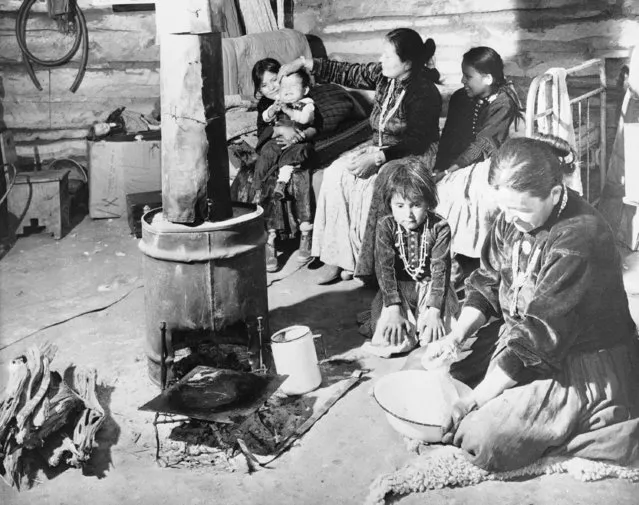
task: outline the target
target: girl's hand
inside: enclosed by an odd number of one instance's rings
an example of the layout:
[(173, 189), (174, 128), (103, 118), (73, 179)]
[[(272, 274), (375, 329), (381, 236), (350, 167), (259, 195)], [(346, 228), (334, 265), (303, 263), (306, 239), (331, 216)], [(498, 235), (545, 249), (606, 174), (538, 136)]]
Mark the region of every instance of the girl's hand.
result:
[(402, 343), (410, 330), (408, 320), (403, 316), (401, 306), (399, 305), (391, 305), (382, 309), (385, 313), (385, 326), (383, 329), (383, 335), (388, 345), (398, 345)]
[(281, 104), (279, 101), (275, 101), (269, 108), (269, 117), (274, 118), (277, 113), (281, 110)]
[[(301, 130), (292, 126), (279, 126), (274, 129), (274, 135), (277, 134), (278, 139), (283, 139), (288, 143), (292, 144), (300, 142), (305, 138), (304, 132)], [(278, 144), (280, 141), (278, 140)]]
[(425, 343), (429, 344), (432, 342), (440, 340), (445, 334), (445, 329), (443, 321), (441, 317), (441, 313), (440, 309), (433, 307), (429, 307), (422, 319), (421, 317), (418, 326), (420, 343)]
[(284, 126), (280, 126), (282, 130), (280, 134), (276, 139), (277, 144), (284, 150), (306, 139), (304, 132), (294, 127)]

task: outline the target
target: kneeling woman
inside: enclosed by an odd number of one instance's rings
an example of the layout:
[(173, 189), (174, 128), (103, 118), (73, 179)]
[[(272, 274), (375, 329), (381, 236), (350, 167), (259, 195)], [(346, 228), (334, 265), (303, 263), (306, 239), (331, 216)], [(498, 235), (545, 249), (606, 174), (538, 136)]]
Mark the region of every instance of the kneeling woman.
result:
[[(492, 159), (489, 178), (501, 210), (482, 249), (481, 266), (467, 281), (467, 297), (456, 327), (449, 335), (425, 349), (428, 358), (458, 347), (475, 334), (471, 355), (451, 367), (451, 375), (476, 387), (456, 403), (444, 439), (464, 449), (475, 464), (486, 469), (502, 471), (525, 466), (542, 456), (563, 454), (626, 465), (639, 466), (639, 346), (623, 283), (620, 258), (609, 226), (595, 209), (562, 183), (563, 175), (573, 170), (571, 149), (562, 141), (546, 137), (542, 139), (509, 139)], [(497, 323), (483, 326), (490, 317), (500, 318)]]

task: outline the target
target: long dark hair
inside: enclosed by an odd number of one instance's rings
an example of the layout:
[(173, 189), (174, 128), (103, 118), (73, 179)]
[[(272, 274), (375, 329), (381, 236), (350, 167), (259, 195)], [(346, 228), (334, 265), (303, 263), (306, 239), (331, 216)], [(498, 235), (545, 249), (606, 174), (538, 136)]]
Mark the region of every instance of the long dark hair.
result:
[(563, 184), (564, 176), (572, 173), (576, 167), (576, 157), (574, 151), (567, 142), (562, 139), (550, 135), (538, 134), (533, 138), (520, 137), (508, 139), (492, 158), (488, 178), (490, 185), (496, 189), (504, 187), (536, 197), (546, 199), (550, 194), (553, 187)]
[(506, 79), (504, 73), (504, 65), (501, 56), (492, 48), (484, 46), (480, 46), (472, 48), (463, 55), (462, 64), (473, 67), (481, 74), (491, 75), (493, 79), (493, 92), (506, 83)]
[[(399, 58), (402, 62), (411, 61), (411, 72), (415, 72), (419, 69), (423, 69), (435, 54), (436, 49), (436, 45), (433, 39), (429, 38), (423, 42), (421, 36), (415, 31), (409, 28), (398, 28), (392, 30), (386, 34), (386, 38), (394, 47)], [(427, 68), (426, 70), (433, 82), (439, 83), (440, 73), (434, 68)]]
[(384, 172), (385, 180), (382, 189), (382, 194), (387, 211), (390, 212), (390, 203), (393, 195), (397, 194), (409, 201), (413, 202), (424, 201), (430, 211), (435, 209), (438, 203), (437, 186), (428, 169), (428, 168), (420, 158), (415, 156), (409, 156), (401, 159), (392, 160), (385, 165)]
[(463, 55), (462, 64), (472, 67), (480, 73), (492, 76), (493, 80), (491, 87), (491, 93), (495, 93), (500, 90), (506, 93), (515, 106), (517, 112), (515, 118), (515, 126), (518, 126), (519, 121), (523, 119), (523, 109), (518, 95), (512, 82), (506, 79), (504, 72), (504, 64), (502, 59), (498, 52), (491, 48), (486, 46), (480, 46), (472, 48)]
[(260, 91), (261, 86), (263, 77), (266, 72), (270, 72), (277, 75), (280, 69), (281, 65), (278, 61), (272, 58), (266, 58), (258, 61), (254, 64), (252, 71), (252, 79), (254, 86), (254, 95), (256, 99)]

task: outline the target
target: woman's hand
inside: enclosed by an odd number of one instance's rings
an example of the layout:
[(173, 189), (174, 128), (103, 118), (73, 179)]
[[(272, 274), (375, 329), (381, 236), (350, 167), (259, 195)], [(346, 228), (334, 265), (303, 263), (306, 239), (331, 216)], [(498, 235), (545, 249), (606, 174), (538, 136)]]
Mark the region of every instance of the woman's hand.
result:
[(380, 170), (376, 163), (376, 157), (375, 152), (366, 151), (351, 158), (347, 168), (353, 176), (364, 179), (368, 178), (375, 174)]
[(418, 324), (420, 344), (429, 343), (440, 340), (445, 334), (445, 329), (443, 321), (441, 317), (441, 313), (440, 309), (433, 307), (429, 307), (426, 311), (424, 315), (420, 320)]
[(448, 334), (428, 344), (426, 348), (426, 352), (424, 354), (424, 359), (429, 361), (445, 359), (449, 356), (451, 357), (459, 355), (463, 339), (455, 332), (453, 331)]
[(307, 59), (304, 57), (299, 57), (292, 61), (281, 66), (277, 77), (278, 84), (284, 76), (289, 75), (303, 69), (307, 70), (309, 73), (312, 72), (313, 66), (313, 59)]
[(391, 305), (382, 309), (383, 313), (381, 319), (385, 320), (385, 326), (383, 329), (383, 335), (388, 345), (398, 345), (402, 343), (410, 330), (408, 321), (404, 316), (400, 305)]
[(473, 393), (460, 398), (453, 404), (450, 417), (442, 426), (442, 444), (452, 444), (454, 441), (455, 435), (461, 422), (469, 413), (478, 408), (478, 405), (474, 398)]

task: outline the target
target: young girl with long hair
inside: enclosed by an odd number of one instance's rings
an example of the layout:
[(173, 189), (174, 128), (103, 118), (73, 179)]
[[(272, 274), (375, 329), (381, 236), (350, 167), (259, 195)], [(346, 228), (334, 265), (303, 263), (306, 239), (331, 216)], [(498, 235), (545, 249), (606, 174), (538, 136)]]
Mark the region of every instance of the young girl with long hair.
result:
[[(300, 144), (305, 145), (318, 132), (314, 125), (309, 125), (304, 128), (293, 125), (273, 124), (270, 113), (279, 97), (280, 86), (278, 80), (278, 74), (281, 64), (273, 58), (266, 58), (255, 63), (252, 72), (252, 77), (255, 88), (255, 97), (259, 98), (257, 106), (257, 134), (259, 139), (273, 139), (258, 145), (258, 157), (266, 146), (270, 152), (280, 153), (288, 151), (295, 152)], [(275, 242), (279, 224), (283, 219), (281, 202), (273, 196), (280, 175), (278, 170), (271, 171), (263, 181), (262, 178), (267, 171), (260, 168), (257, 162), (253, 190), (259, 189), (261, 194), (258, 202), (263, 206), (268, 233), (266, 248), (266, 269), (270, 272), (277, 271), (278, 265)], [(293, 200), (295, 217), (299, 222), (300, 236), (300, 244), (297, 259), (302, 263), (310, 258), (312, 221), (310, 172), (297, 170), (289, 173), (290, 180), (287, 184), (286, 189), (289, 197)], [(276, 158), (281, 160), (281, 156), (269, 156), (269, 158)], [(249, 200), (256, 198), (254, 193)], [(264, 151), (262, 161), (267, 155)]]
[(363, 335), (372, 337), (370, 344), (364, 344), (367, 350), (379, 356), (385, 357), (412, 349), (418, 343), (425, 344), (443, 337), (450, 329), (451, 318), (456, 315), (458, 304), (455, 293), (450, 286), (450, 229), (446, 221), (433, 212), (438, 202), (436, 186), (422, 160), (415, 156), (389, 162), (386, 167), (387, 177), (381, 190), (388, 213), (378, 224), (375, 248), (376, 272), (380, 288), (371, 306), (370, 319), (364, 313), (361, 318)]

